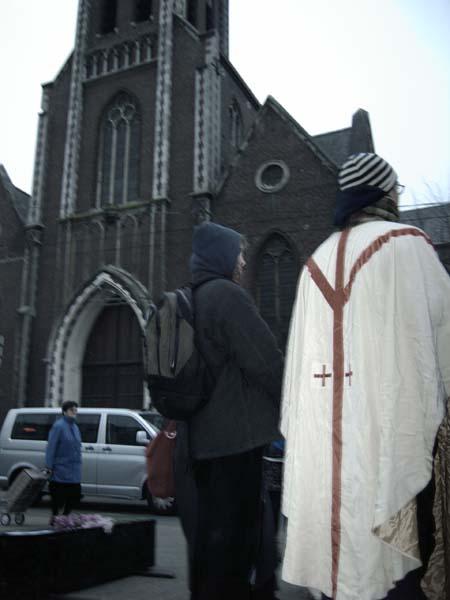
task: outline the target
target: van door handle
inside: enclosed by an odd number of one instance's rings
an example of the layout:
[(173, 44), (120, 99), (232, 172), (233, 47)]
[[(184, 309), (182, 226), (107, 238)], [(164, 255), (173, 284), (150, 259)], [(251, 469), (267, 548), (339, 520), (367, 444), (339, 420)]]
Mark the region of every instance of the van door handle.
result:
[(111, 447), (103, 447), (102, 450), (103, 451), (111, 452), (112, 451)]
[(89, 451), (93, 451), (94, 449), (94, 447), (92, 446), (85, 446), (85, 450)]

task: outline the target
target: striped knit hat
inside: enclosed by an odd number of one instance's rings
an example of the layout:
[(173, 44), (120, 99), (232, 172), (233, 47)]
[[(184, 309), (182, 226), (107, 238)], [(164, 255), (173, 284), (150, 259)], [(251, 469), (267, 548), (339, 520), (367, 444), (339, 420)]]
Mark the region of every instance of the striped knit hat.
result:
[(378, 202), (394, 187), (397, 180), (397, 174), (385, 160), (373, 153), (352, 154), (342, 166), (338, 175), (338, 190), (336, 198), (336, 206), (334, 220), (336, 226), (341, 227), (345, 225), (352, 214)]
[(358, 153), (350, 156), (342, 166), (339, 172), (338, 179), (339, 189), (343, 191), (352, 188), (363, 186), (369, 186), (378, 188), (388, 193), (394, 186), (397, 180), (397, 175), (390, 165), (383, 159), (376, 154), (368, 153)]

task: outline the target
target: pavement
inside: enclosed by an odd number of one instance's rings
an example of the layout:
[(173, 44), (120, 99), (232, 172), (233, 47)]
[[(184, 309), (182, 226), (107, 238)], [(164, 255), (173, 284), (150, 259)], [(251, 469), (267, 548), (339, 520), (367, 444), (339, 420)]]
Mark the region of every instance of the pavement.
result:
[[(179, 522), (178, 517), (158, 516), (150, 514), (144, 502), (102, 501), (91, 498), (84, 498), (79, 512), (87, 514), (100, 514), (117, 522), (126, 522), (152, 519), (156, 519), (156, 555), (155, 566), (150, 570), (153, 577), (142, 573), (116, 580), (97, 586), (65, 594), (52, 594), (47, 600), (188, 600), (189, 596), (187, 580), (186, 546)], [(24, 524), (19, 527), (13, 524), (8, 527), (0, 526), (0, 532), (11, 530), (27, 531), (48, 529), (50, 513), (48, 502), (44, 500), (39, 507), (29, 509), (26, 514)], [(311, 600), (312, 598), (307, 590), (281, 582), (276, 596), (281, 600)], [(283, 528), (278, 542), (281, 553), (283, 548)], [(0, 503), (2, 499), (2, 493), (0, 493)]]

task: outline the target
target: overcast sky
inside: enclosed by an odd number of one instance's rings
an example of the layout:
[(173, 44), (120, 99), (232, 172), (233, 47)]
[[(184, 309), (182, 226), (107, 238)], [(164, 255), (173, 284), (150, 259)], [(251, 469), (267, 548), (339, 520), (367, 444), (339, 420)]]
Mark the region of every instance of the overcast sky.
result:
[[(426, 185), (431, 185), (444, 200), (449, 199), (450, 145), (450, 0), (276, 0), (230, 0), (230, 59), (261, 102), (271, 93), (309, 133), (314, 134), (349, 127), (353, 113), (360, 107), (369, 112), (377, 152), (390, 162), (409, 191), (403, 198), (405, 204), (431, 201)], [(73, 47), (78, 0), (0, 0), (0, 72), (2, 84), (0, 98), (0, 158), (15, 185), (29, 192), (31, 187), (37, 119), (40, 103), (40, 84), (54, 79)]]

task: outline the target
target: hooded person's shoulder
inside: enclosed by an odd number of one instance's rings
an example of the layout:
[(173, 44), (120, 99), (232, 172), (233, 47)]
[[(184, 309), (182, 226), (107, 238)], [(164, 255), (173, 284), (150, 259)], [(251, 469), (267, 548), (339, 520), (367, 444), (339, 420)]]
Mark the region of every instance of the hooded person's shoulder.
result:
[(241, 306), (250, 304), (255, 305), (250, 295), (243, 287), (229, 279), (221, 278), (217, 278), (208, 282), (202, 287), (204, 291), (204, 295), (210, 298), (214, 302), (216, 307), (220, 312), (229, 310)]
[(228, 279), (216, 279), (209, 284), (210, 288), (210, 300), (214, 303), (217, 313), (224, 315), (227, 318), (232, 318), (238, 314), (248, 310), (253, 311), (257, 309), (252, 297), (242, 286)]
[(236, 283), (232, 280), (227, 278), (215, 278), (210, 281), (206, 282), (205, 288), (207, 288), (211, 291), (214, 290), (221, 293), (229, 295), (232, 297), (248, 296), (248, 292), (240, 285)]

